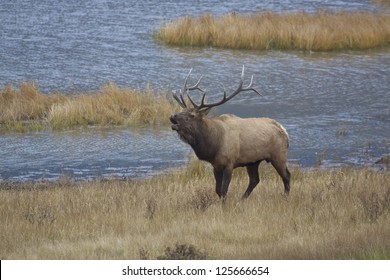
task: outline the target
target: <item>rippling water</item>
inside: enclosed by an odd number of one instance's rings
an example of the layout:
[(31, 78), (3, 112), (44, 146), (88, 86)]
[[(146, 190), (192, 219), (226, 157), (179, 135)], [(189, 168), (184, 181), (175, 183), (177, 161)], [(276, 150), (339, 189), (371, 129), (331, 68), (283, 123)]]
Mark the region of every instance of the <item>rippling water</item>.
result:
[(177, 166), (187, 161), (185, 157), (186, 151), (184, 144), (177, 145), (177, 140), (170, 131), (155, 131), (144, 129), (136, 132), (124, 130), (104, 130), (88, 129), (80, 131), (68, 131), (52, 133), (31, 133), (20, 135), (9, 134), (1, 136), (0, 141), (2, 149), (1, 175), (5, 178), (22, 179), (54, 179), (64, 175), (80, 179), (89, 179), (107, 177), (141, 177), (153, 174), (163, 169)]
[[(166, 47), (153, 41), (152, 35), (162, 21), (174, 19), (184, 15), (196, 15), (208, 12), (219, 15), (234, 11), (244, 13), (262, 10), (285, 11), (304, 10), (310, 12), (320, 9), (376, 10), (385, 9), (368, 1), (267, 1), (226, 1), (222, 4), (218, 1), (102, 1), (55, 1), (16, 1), (1, 0), (0, 7), (0, 86), (34, 80), (44, 92), (58, 91), (69, 93), (76, 91), (94, 90), (109, 82), (143, 90), (147, 84), (158, 90), (170, 91), (179, 88), (189, 68), (193, 67), (193, 79), (204, 74), (203, 85), (210, 93), (210, 99), (220, 97), (224, 87), (234, 89), (238, 82), (241, 68), (245, 63), (247, 76), (254, 74), (256, 87), (264, 93), (264, 97), (242, 94), (213, 113), (234, 113), (240, 116), (265, 116), (275, 118), (287, 128), (291, 139), (290, 160), (309, 167), (321, 159), (327, 166), (337, 164), (371, 164), (376, 158), (390, 151), (390, 51), (385, 49), (360, 52), (326, 53), (236, 51), (228, 50)], [(0, 135), (0, 179), (13, 179), (56, 178), (64, 173), (81, 178), (92, 178), (111, 175), (137, 177), (182, 164), (190, 153), (190, 148), (179, 141), (175, 134), (166, 127), (157, 132), (146, 130), (136, 132), (120, 129), (107, 130), (93, 129), (53, 133), (49, 132)]]

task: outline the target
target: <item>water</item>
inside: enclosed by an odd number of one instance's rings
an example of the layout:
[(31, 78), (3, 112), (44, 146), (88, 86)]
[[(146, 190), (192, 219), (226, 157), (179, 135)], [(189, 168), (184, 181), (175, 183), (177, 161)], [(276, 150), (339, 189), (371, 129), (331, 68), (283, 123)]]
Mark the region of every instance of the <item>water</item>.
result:
[[(193, 80), (204, 74), (203, 85), (210, 93), (210, 98), (220, 98), (223, 89), (232, 90), (237, 86), (242, 65), (246, 66), (247, 79), (253, 73), (256, 87), (265, 94), (261, 97), (244, 93), (217, 110), (212, 114), (233, 113), (243, 117), (264, 116), (275, 118), (285, 126), (289, 133), (291, 141), (289, 159), (304, 166), (312, 166), (320, 160), (327, 166), (346, 164), (371, 165), (379, 156), (390, 151), (390, 51), (384, 49), (361, 52), (327, 53), (234, 51), (228, 50), (175, 48), (157, 44), (151, 37), (162, 21), (174, 19), (184, 15), (198, 15), (207, 12), (220, 15), (230, 12), (249, 13), (255, 10), (292, 11), (314, 11), (318, 9), (378, 10), (387, 8), (363, 1), (226, 1), (222, 5), (220, 1), (128, 1), (124, 0), (58, 1), (13, 1), (1, 0), (0, 8), (0, 86), (34, 80), (43, 92), (59, 91), (66, 93), (97, 90), (107, 82), (143, 90), (148, 85), (157, 90), (170, 91), (180, 87), (189, 68), (193, 68)], [(174, 133), (166, 126), (159, 131), (115, 129), (108, 130), (94, 129), (57, 132), (0, 135), (0, 179), (54, 179), (64, 174), (85, 179), (110, 176), (141, 177), (183, 164), (191, 152), (190, 147), (183, 144)]]
[(175, 141), (174, 135), (165, 131), (153, 131), (149, 129), (144, 129), (136, 132), (124, 130), (104, 130), (88, 129), (81, 131), (69, 131), (50, 133), (29, 133), (22, 136), (9, 134), (0, 137), (0, 144), (5, 148), (2, 152), (2, 174), (3, 178), (24, 179), (53, 179), (63, 176), (69, 176), (76, 179), (88, 179), (108, 177), (141, 177), (150, 175), (163, 168), (175, 167), (186, 162), (184, 145), (172, 145)]

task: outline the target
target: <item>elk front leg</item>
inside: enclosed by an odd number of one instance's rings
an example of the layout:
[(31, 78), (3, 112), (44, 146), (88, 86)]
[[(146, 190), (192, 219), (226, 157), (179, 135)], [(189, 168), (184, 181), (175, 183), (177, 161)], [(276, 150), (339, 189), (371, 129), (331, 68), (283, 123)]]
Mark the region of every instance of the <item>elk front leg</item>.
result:
[(214, 175), (216, 182), (216, 192), (219, 197), (223, 196), (222, 195), (222, 183), (223, 175), (223, 171), (218, 170), (214, 168)]
[(221, 170), (215, 169), (214, 170), (214, 174), (216, 182), (216, 192), (220, 198), (225, 198), (227, 193), (228, 189), (232, 176), (232, 168), (229, 168), (227, 167)]
[(223, 173), (223, 177), (221, 186), (222, 194), (222, 198), (225, 199), (228, 189), (232, 176), (233, 169), (228, 167), (224, 169)]

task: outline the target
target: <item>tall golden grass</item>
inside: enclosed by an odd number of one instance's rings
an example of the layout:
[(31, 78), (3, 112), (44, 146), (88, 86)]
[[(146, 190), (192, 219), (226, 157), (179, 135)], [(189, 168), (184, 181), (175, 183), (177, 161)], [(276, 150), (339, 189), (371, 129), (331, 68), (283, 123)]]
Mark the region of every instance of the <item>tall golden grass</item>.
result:
[(145, 92), (141, 92), (127, 88), (120, 88), (113, 84), (109, 84), (102, 87), (99, 91), (90, 93), (81, 93), (73, 95), (67, 95), (58, 93), (52, 94), (43, 94), (39, 90), (33, 83), (25, 83), (20, 85), (18, 90), (11, 86), (0, 89), (0, 129), (6, 130), (23, 131), (31, 129), (62, 129), (93, 125), (101, 126), (112, 125), (125, 125), (129, 126), (138, 125), (155, 125), (163, 123), (168, 123), (168, 116), (177, 109), (176, 105), (166, 99), (166, 94), (159, 94), (148, 88)]
[(371, 2), (375, 3), (373, 4), (384, 5), (390, 5), (390, 0), (371, 0)]
[(287, 13), (264, 12), (247, 15), (240, 15), (233, 13), (218, 17), (208, 14), (197, 17), (186, 16), (174, 21), (162, 23), (156, 36), (159, 40), (169, 45), (225, 48), (236, 49), (266, 50), (271, 49), (317, 51), (360, 50), (390, 45), (390, 15), (365, 12), (339, 12), (319, 11), (313, 14), (303, 12)]
[(73, 182), (66, 177), (56, 182), (0, 182), (0, 218), (1, 222), (0, 241), (0, 259), (165, 259), (169, 258), (246, 259), (390, 259), (390, 172), (376, 172), (366, 169), (308, 170), (292, 169), (292, 191), (287, 201), (282, 194), (283, 189), (281, 180), (273, 169), (261, 166), (262, 182), (246, 201), (239, 200), (246, 187), (247, 178), (244, 170), (236, 169), (226, 202), (222, 204), (214, 192), (214, 183), (211, 169), (196, 161), (180, 171), (141, 180), (106, 180), (90, 182)]

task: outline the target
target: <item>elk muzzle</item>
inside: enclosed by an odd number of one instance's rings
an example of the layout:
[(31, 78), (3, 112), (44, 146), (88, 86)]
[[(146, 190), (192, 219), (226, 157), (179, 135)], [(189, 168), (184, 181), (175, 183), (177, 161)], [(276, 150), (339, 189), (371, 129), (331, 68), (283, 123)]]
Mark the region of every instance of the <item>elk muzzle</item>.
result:
[(176, 114), (172, 114), (170, 117), (171, 124), (171, 128), (172, 130), (176, 130), (177, 131), (179, 129), (177, 120), (177, 116)]

